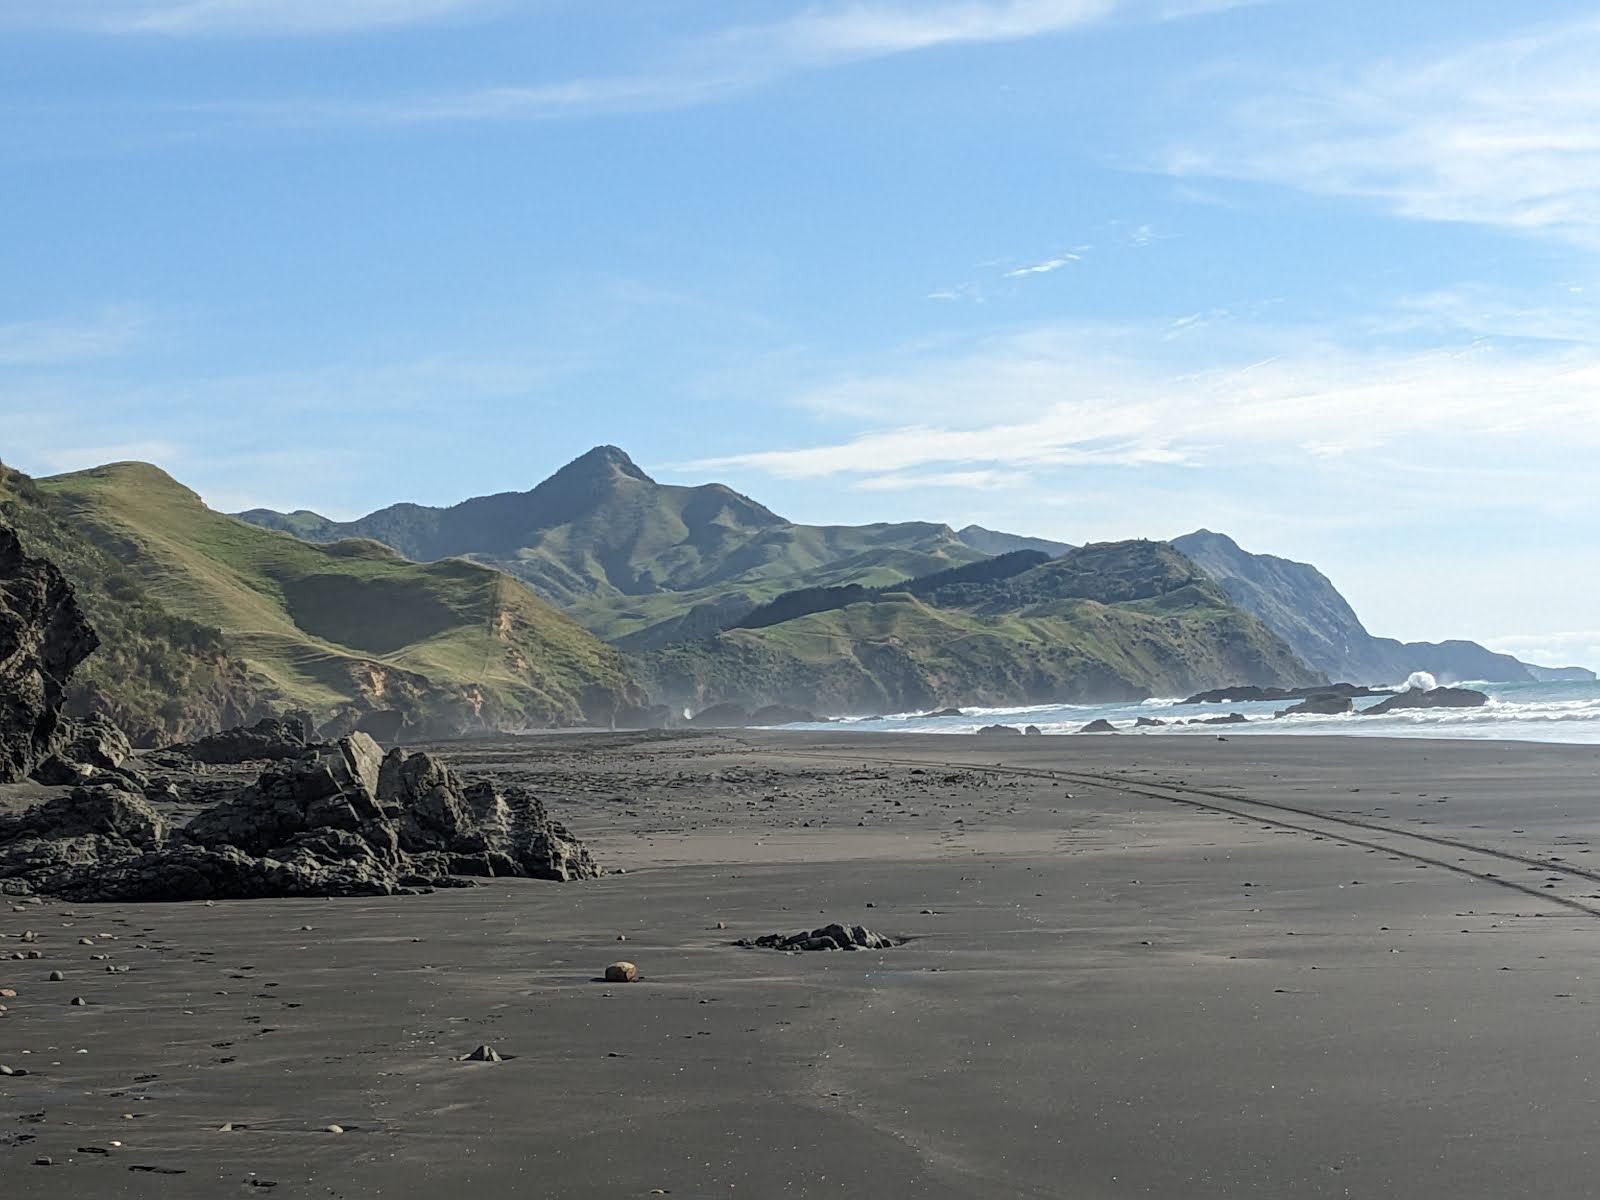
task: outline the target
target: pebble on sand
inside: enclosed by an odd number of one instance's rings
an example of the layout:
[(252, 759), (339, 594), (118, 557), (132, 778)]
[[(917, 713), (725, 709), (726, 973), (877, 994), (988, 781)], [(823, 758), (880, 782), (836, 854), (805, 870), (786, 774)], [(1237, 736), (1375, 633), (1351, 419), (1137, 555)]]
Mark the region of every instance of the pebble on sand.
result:
[(76, 996), (71, 999), (70, 1004), (72, 1006), (79, 1007), (88, 1005), (86, 999), (80, 996)]
[(470, 1053), (462, 1057), (459, 1061), (499, 1063), (504, 1061), (503, 1057), (489, 1045), (480, 1045)]
[(631, 962), (623, 961), (617, 961), (605, 967), (604, 978), (606, 982), (615, 983), (631, 983), (638, 981), (639, 975), (637, 966)]
[(346, 1131), (341, 1125), (335, 1124), (331, 1124), (326, 1126), (324, 1131), (331, 1134), (342, 1134)]

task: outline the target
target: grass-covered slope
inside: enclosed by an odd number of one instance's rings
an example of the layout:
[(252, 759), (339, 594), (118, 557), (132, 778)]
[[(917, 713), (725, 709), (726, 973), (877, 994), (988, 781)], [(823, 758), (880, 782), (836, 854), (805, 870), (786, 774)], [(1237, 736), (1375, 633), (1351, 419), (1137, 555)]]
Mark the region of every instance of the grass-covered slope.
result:
[(1243, 611), (1181, 555), (1162, 542), (1127, 542), (1088, 546), (1014, 576), (993, 580), (956, 577), (940, 587), (880, 592), (872, 599), (753, 629), (733, 629), (698, 642), (674, 645), (637, 656), (638, 669), (658, 701), (693, 708), (729, 700), (750, 705), (785, 703), (835, 713), (856, 713), (948, 705), (1074, 702), (1185, 694), (1224, 685), (1303, 686), (1325, 681), (1258, 620)]
[(67, 708), (78, 716), (98, 711), (110, 717), (139, 745), (153, 745), (206, 733), (263, 714), (269, 687), (229, 653), (219, 628), (176, 615), (162, 605), (130, 570), (83, 535), (31, 478), (0, 465), (0, 521), (14, 528), (29, 553), (52, 560), (72, 582), (80, 604), (100, 638), (100, 646), (75, 672), (68, 687)]
[(920, 522), (855, 526), (811, 526), (792, 523), (724, 485), (682, 486), (657, 484), (616, 447), (602, 446), (583, 455), (528, 492), (477, 497), (444, 509), (400, 503), (351, 522), (334, 522), (307, 511), (284, 514), (261, 509), (239, 514), (246, 521), (321, 543), (351, 537), (373, 538), (420, 562), (458, 555), (505, 570), (606, 639), (637, 648), (700, 633), (803, 583), (858, 582), (875, 585), (984, 557), (947, 526)]
[(191, 491), (147, 464), (123, 463), (38, 481), (41, 490), (76, 528), (124, 567), (165, 611), (219, 631), (226, 650), (266, 683), (275, 697), (325, 716), (343, 708), (400, 710), (418, 732), (447, 733), (483, 728), (572, 723), (602, 718), (636, 698), (618, 654), (503, 574), (457, 558), (419, 565), (372, 540), (315, 545), (213, 512)]

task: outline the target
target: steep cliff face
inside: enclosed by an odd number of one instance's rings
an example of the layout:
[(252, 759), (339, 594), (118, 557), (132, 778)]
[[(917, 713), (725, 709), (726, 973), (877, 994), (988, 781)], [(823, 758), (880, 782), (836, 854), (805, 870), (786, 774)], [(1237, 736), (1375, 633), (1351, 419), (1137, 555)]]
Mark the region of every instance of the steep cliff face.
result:
[(1260, 618), (1305, 660), (1334, 679), (1365, 683), (1400, 682), (1416, 671), (1426, 671), (1442, 681), (1479, 680), (1526, 682), (1536, 678), (1527, 666), (1509, 655), (1498, 654), (1470, 641), (1455, 640), (1438, 643), (1408, 643), (1372, 636), (1330, 580), (1312, 565), (1247, 551), (1227, 536), (1204, 529), (1171, 542), (1228, 593), (1233, 602)]
[(72, 671), (97, 647), (98, 639), (79, 608), (70, 583), (54, 564), (27, 554), (13, 529), (0, 524), (0, 783), (24, 778), (52, 752)]

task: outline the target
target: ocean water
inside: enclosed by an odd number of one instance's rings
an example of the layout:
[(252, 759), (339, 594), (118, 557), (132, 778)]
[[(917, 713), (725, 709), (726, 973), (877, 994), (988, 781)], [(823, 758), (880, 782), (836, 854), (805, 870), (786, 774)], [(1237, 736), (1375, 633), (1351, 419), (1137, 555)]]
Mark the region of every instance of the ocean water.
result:
[[(1252, 722), (1224, 727), (1180, 726), (1138, 730), (1140, 735), (1161, 736), (1339, 735), (1452, 739), (1495, 739), (1600, 745), (1600, 683), (1537, 683), (1515, 684), (1477, 682), (1461, 684), (1489, 694), (1491, 703), (1478, 709), (1410, 711), (1383, 716), (1299, 716), (1273, 720), (1273, 713), (1293, 705), (1294, 701), (1190, 705), (1178, 699), (1154, 699), (1134, 703), (1091, 705), (1052, 705), (1000, 708), (965, 708), (961, 717), (920, 718), (915, 712), (849, 719), (811, 726), (790, 726), (836, 732), (857, 731), (935, 734), (969, 734), (988, 724), (1037, 725), (1044, 734), (1075, 733), (1092, 720), (1106, 719), (1121, 730), (1132, 730), (1139, 716), (1176, 721), (1241, 713)], [(1357, 710), (1380, 703), (1377, 698), (1356, 700)]]

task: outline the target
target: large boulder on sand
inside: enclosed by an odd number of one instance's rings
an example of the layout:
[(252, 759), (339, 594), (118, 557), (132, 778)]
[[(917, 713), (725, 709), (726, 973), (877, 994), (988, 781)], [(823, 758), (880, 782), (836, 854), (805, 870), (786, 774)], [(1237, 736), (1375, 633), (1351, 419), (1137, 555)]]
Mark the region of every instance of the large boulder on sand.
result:
[(0, 784), (24, 779), (54, 752), (67, 682), (76, 668), (100, 643), (79, 607), (71, 585), (53, 563), (25, 554), (14, 530), (0, 524)]
[(993, 724), (976, 730), (976, 734), (980, 736), (1022, 736), (1022, 730), (1012, 726), (1001, 724)]
[(111, 786), (78, 788), (18, 815), (0, 819), (0, 894), (64, 893), (150, 851), (159, 849), (169, 836), (166, 822), (143, 798)]
[(1117, 729), (1112, 723), (1104, 719), (1097, 719), (1082, 727), (1078, 732), (1089, 734), (1116, 733)]

